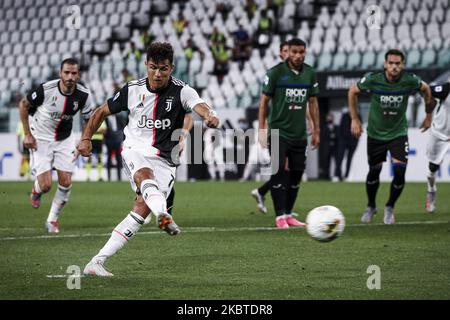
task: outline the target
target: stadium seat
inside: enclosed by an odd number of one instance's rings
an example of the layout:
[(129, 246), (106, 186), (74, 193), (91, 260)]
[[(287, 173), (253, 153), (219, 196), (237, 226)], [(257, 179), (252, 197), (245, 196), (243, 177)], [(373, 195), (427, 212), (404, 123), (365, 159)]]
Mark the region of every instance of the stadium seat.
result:
[(308, 52), (305, 58), (305, 63), (309, 64), (310, 66), (315, 67), (316, 61), (316, 56), (314, 54), (310, 53), (308, 55)]
[(59, 7), (57, 6), (50, 6), (48, 16), (53, 18), (59, 16)]
[(332, 53), (336, 51), (337, 44), (333, 35), (329, 33), (327, 33), (325, 37), (324, 44), (322, 50), (322, 52), (325, 52)]
[(0, 20), (0, 32), (2, 32), (2, 33), (7, 30), (7, 27), (8, 25), (6, 20)]
[[(29, 29), (31, 32), (35, 32), (40, 31), (38, 32), (42, 33), (42, 30), (38, 29), (40, 28), (40, 20), (37, 18), (33, 18), (32, 20), (31, 18), (29, 25)], [(42, 39), (43, 38), (38, 38), (40, 39)], [(36, 39), (38, 39), (37, 38), (33, 38)]]
[(317, 69), (320, 71), (326, 70), (330, 68), (331, 67), (332, 59), (332, 55), (329, 53), (324, 53), (319, 56), (318, 65)]
[(47, 17), (48, 17), (48, 10), (46, 6), (40, 6), (36, 5), (37, 8), (39, 8), (37, 17), (41, 19), (43, 19)]
[(361, 54), (357, 51), (352, 51), (347, 57), (347, 66), (346, 68), (351, 70), (360, 69), (361, 65)]
[(21, 33), (19, 31), (15, 31), (11, 33), (10, 41), (8, 41), (12, 44), (15, 44), (20, 42), (20, 37)]
[[(303, 40), (308, 44), (311, 34), (311, 32), (307, 21), (302, 21), (301, 26), (298, 31), (297, 33), (297, 37)], [(336, 31), (338, 30), (336, 29), (335, 29)]]
[(421, 51), (418, 49), (413, 49), (407, 52), (406, 66), (409, 68), (414, 68), (418, 66), (421, 60)]
[(135, 13), (139, 12), (139, 1), (135, 0), (128, 2), (128, 9), (122, 7), (127, 4), (120, 2), (119, 1), (117, 12), (128, 12)]
[(33, 54), (29, 55), (28, 54), (27, 61), (27, 66), (30, 68), (38, 64), (38, 62), (37, 55)]
[(442, 42), (442, 48), (446, 48), (450, 47), (450, 37), (443, 37), (443, 34), (444, 30), (450, 30), (450, 20), (449, 20), (441, 26), (442, 34), (441, 32), (442, 38), (441, 36)]
[(437, 56), (437, 65), (440, 67), (448, 67), (449, 64), (450, 66), (450, 48), (447, 47), (440, 50)]
[(18, 75), (19, 79), (23, 80), (27, 78), (28, 78), (29, 70), (29, 68), (25, 66), (24, 67), (20, 67), (18, 73)]
[(389, 12), (386, 20), (388, 25), (398, 26), (400, 24), (401, 20), (401, 16), (400, 11), (396, 10), (392, 11), (386, 11), (384, 12)]
[(2, 79), (6, 78), (7, 70), (4, 66), (3, 68), (3, 62), (4, 61), (0, 60), (0, 79)]
[(140, 0), (140, 7), (139, 11), (143, 13), (147, 13), (151, 10), (152, 6), (152, 1), (150, 0)]
[(19, 24), (19, 30), (22, 32), (29, 30), (29, 20), (21, 20)]
[[(5, 44), (9, 43), (9, 33), (5, 32), (1, 32), (3, 33), (0, 33), (0, 43), (1, 45), (5, 45)], [(0, 52), (1, 54), (1, 49)]]
[(56, 29), (64, 28), (65, 26), (63, 20), (62, 21), (61, 17), (56, 17), (52, 19), (51, 27), (53, 27), (51, 28), (58, 30)]
[[(405, 10), (406, 6), (406, 0), (399, 0), (394, 2), (394, 5), (396, 9), (396, 11), (403, 12)], [(383, 1), (390, 2), (392, 1), (387, 0), (383, 0)]]
[(381, 51), (377, 54), (375, 63), (374, 68), (377, 69), (383, 68), (384, 63), (385, 59), (385, 51)]
[(18, 55), (22, 53), (23, 53), (23, 47), (22, 43), (16, 43), (13, 47), (13, 49), (12, 54), (14, 55)]
[(334, 70), (341, 70), (345, 67), (347, 59), (347, 54), (343, 52), (337, 52), (333, 57), (333, 61), (331, 69)]
[(10, 68), (9, 66), (6, 77), (7, 78), (11, 80), (15, 78), (16, 78), (17, 74), (17, 68), (16, 68), (12, 66)]
[(8, 24), (8, 28), (7, 31), (12, 32), (17, 30), (18, 28), (18, 24), (17, 20), (10, 20)]
[(422, 60), (420, 66), (420, 67), (425, 68), (426, 68), (434, 64), (436, 59), (436, 53), (434, 49), (428, 48), (422, 52)]
[(9, 57), (7, 56), (11, 55), (12, 51), (12, 45), (8, 43), (7, 43), (1, 48), (1, 52), (4, 57)]
[(100, 1), (95, 4), (93, 14), (98, 15), (105, 13), (105, 4), (102, 2)]
[(415, 22), (415, 18), (416, 14), (415, 11), (409, 8), (404, 12), (403, 13), (401, 21), (401, 24), (411, 25)]

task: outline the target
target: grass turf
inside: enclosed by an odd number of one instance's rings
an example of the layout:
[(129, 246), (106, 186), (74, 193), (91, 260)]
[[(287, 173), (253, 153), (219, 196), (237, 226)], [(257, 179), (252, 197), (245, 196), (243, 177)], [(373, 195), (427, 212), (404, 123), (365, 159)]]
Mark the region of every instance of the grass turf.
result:
[[(302, 184), (295, 211), (300, 213), (300, 219), (304, 220), (307, 212), (314, 207), (326, 204), (336, 205), (345, 214), (347, 226), (342, 237), (330, 243), (319, 243), (309, 238), (304, 229), (275, 230), (271, 196), (267, 197), (268, 215), (258, 213), (250, 192), (256, 183), (214, 182), (176, 183), (175, 220), (184, 232), (175, 238), (157, 230), (154, 222), (143, 227), (136, 237), (115, 256), (106, 264), (116, 276), (109, 279), (81, 277), (81, 290), (69, 290), (66, 285), (66, 268), (71, 265), (83, 267), (108, 239), (112, 228), (120, 222), (131, 208), (133, 196), (128, 183), (74, 183), (71, 198), (61, 217), (61, 234), (49, 236), (43, 227), (55, 189), (44, 196), (41, 208), (37, 210), (30, 207), (27, 196), (32, 183), (18, 182), (1, 182), (0, 187), (0, 271), (2, 278), (0, 285), (0, 299), (253, 299), (450, 299), (450, 293), (450, 197), (450, 184), (438, 184), (437, 213), (431, 215), (424, 212), (425, 183), (408, 183), (396, 207), (397, 224), (392, 226), (382, 225), (383, 207), (388, 195), (389, 184), (381, 184), (378, 196), (379, 211), (372, 226), (360, 225), (359, 220), (366, 203), (364, 185), (359, 183), (306, 182)], [(366, 270), (372, 265), (380, 266), (381, 273), (381, 290), (369, 290), (366, 285), (369, 275)]]

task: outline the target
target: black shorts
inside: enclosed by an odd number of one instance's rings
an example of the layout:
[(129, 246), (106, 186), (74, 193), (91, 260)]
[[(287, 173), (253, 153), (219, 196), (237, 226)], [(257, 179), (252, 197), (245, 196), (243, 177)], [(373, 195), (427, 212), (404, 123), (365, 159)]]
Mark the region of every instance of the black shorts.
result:
[(97, 155), (101, 155), (102, 154), (102, 150), (103, 142), (102, 140), (92, 140), (92, 152)]
[(373, 166), (386, 161), (386, 155), (389, 150), (391, 157), (403, 162), (407, 163), (408, 159), (409, 145), (407, 136), (403, 136), (387, 141), (379, 140), (368, 137), (367, 144), (367, 150), (369, 166)]
[[(306, 166), (307, 152), (307, 140), (303, 140), (293, 141), (289, 140), (279, 137), (279, 141), (278, 156), (276, 159), (272, 159), (273, 162), (277, 161), (277, 163), (272, 163), (272, 165), (278, 165), (279, 170), (285, 168), (286, 157), (288, 160), (288, 164), (289, 170), (304, 171)], [(269, 136), (269, 150), (272, 156), (271, 146), (272, 142)]]

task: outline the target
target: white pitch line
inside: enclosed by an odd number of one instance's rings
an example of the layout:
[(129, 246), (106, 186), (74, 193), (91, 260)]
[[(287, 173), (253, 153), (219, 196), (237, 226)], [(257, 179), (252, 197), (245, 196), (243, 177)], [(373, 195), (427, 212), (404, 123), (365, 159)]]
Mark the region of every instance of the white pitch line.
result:
[(81, 278), (86, 276), (84, 275), (74, 275), (63, 274), (59, 275), (46, 275), (47, 278), (65, 278), (69, 277), (74, 278)]
[[(229, 228), (213, 227), (189, 227), (185, 228), (182, 228), (182, 233), (223, 232), (255, 231), (282, 231), (275, 227), (233, 227)], [(111, 232), (107, 233), (91, 234), (78, 234), (56, 235), (25, 236), (17, 237), (6, 237), (0, 238), (0, 241), (20, 240), (39, 239), (51, 239), (72, 238), (99, 237), (110, 236)], [(450, 223), (449, 221), (407, 221), (403, 222), (398, 222), (393, 225), (412, 225), (435, 224), (446, 224)], [(345, 227), (363, 227), (386, 226), (382, 223), (374, 223), (370, 224), (349, 224)], [(143, 231), (138, 234), (153, 235), (165, 234), (163, 231)], [(291, 230), (304, 230), (304, 228), (294, 228)]]

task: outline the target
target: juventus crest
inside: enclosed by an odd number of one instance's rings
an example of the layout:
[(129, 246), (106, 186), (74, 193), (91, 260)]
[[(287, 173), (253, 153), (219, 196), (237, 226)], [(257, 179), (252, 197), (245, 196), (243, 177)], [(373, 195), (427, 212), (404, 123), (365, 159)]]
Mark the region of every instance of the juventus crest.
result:
[(170, 112), (172, 107), (172, 103), (174, 98), (172, 97), (168, 97), (165, 102), (166, 103), (166, 107), (165, 108), (166, 112)]

